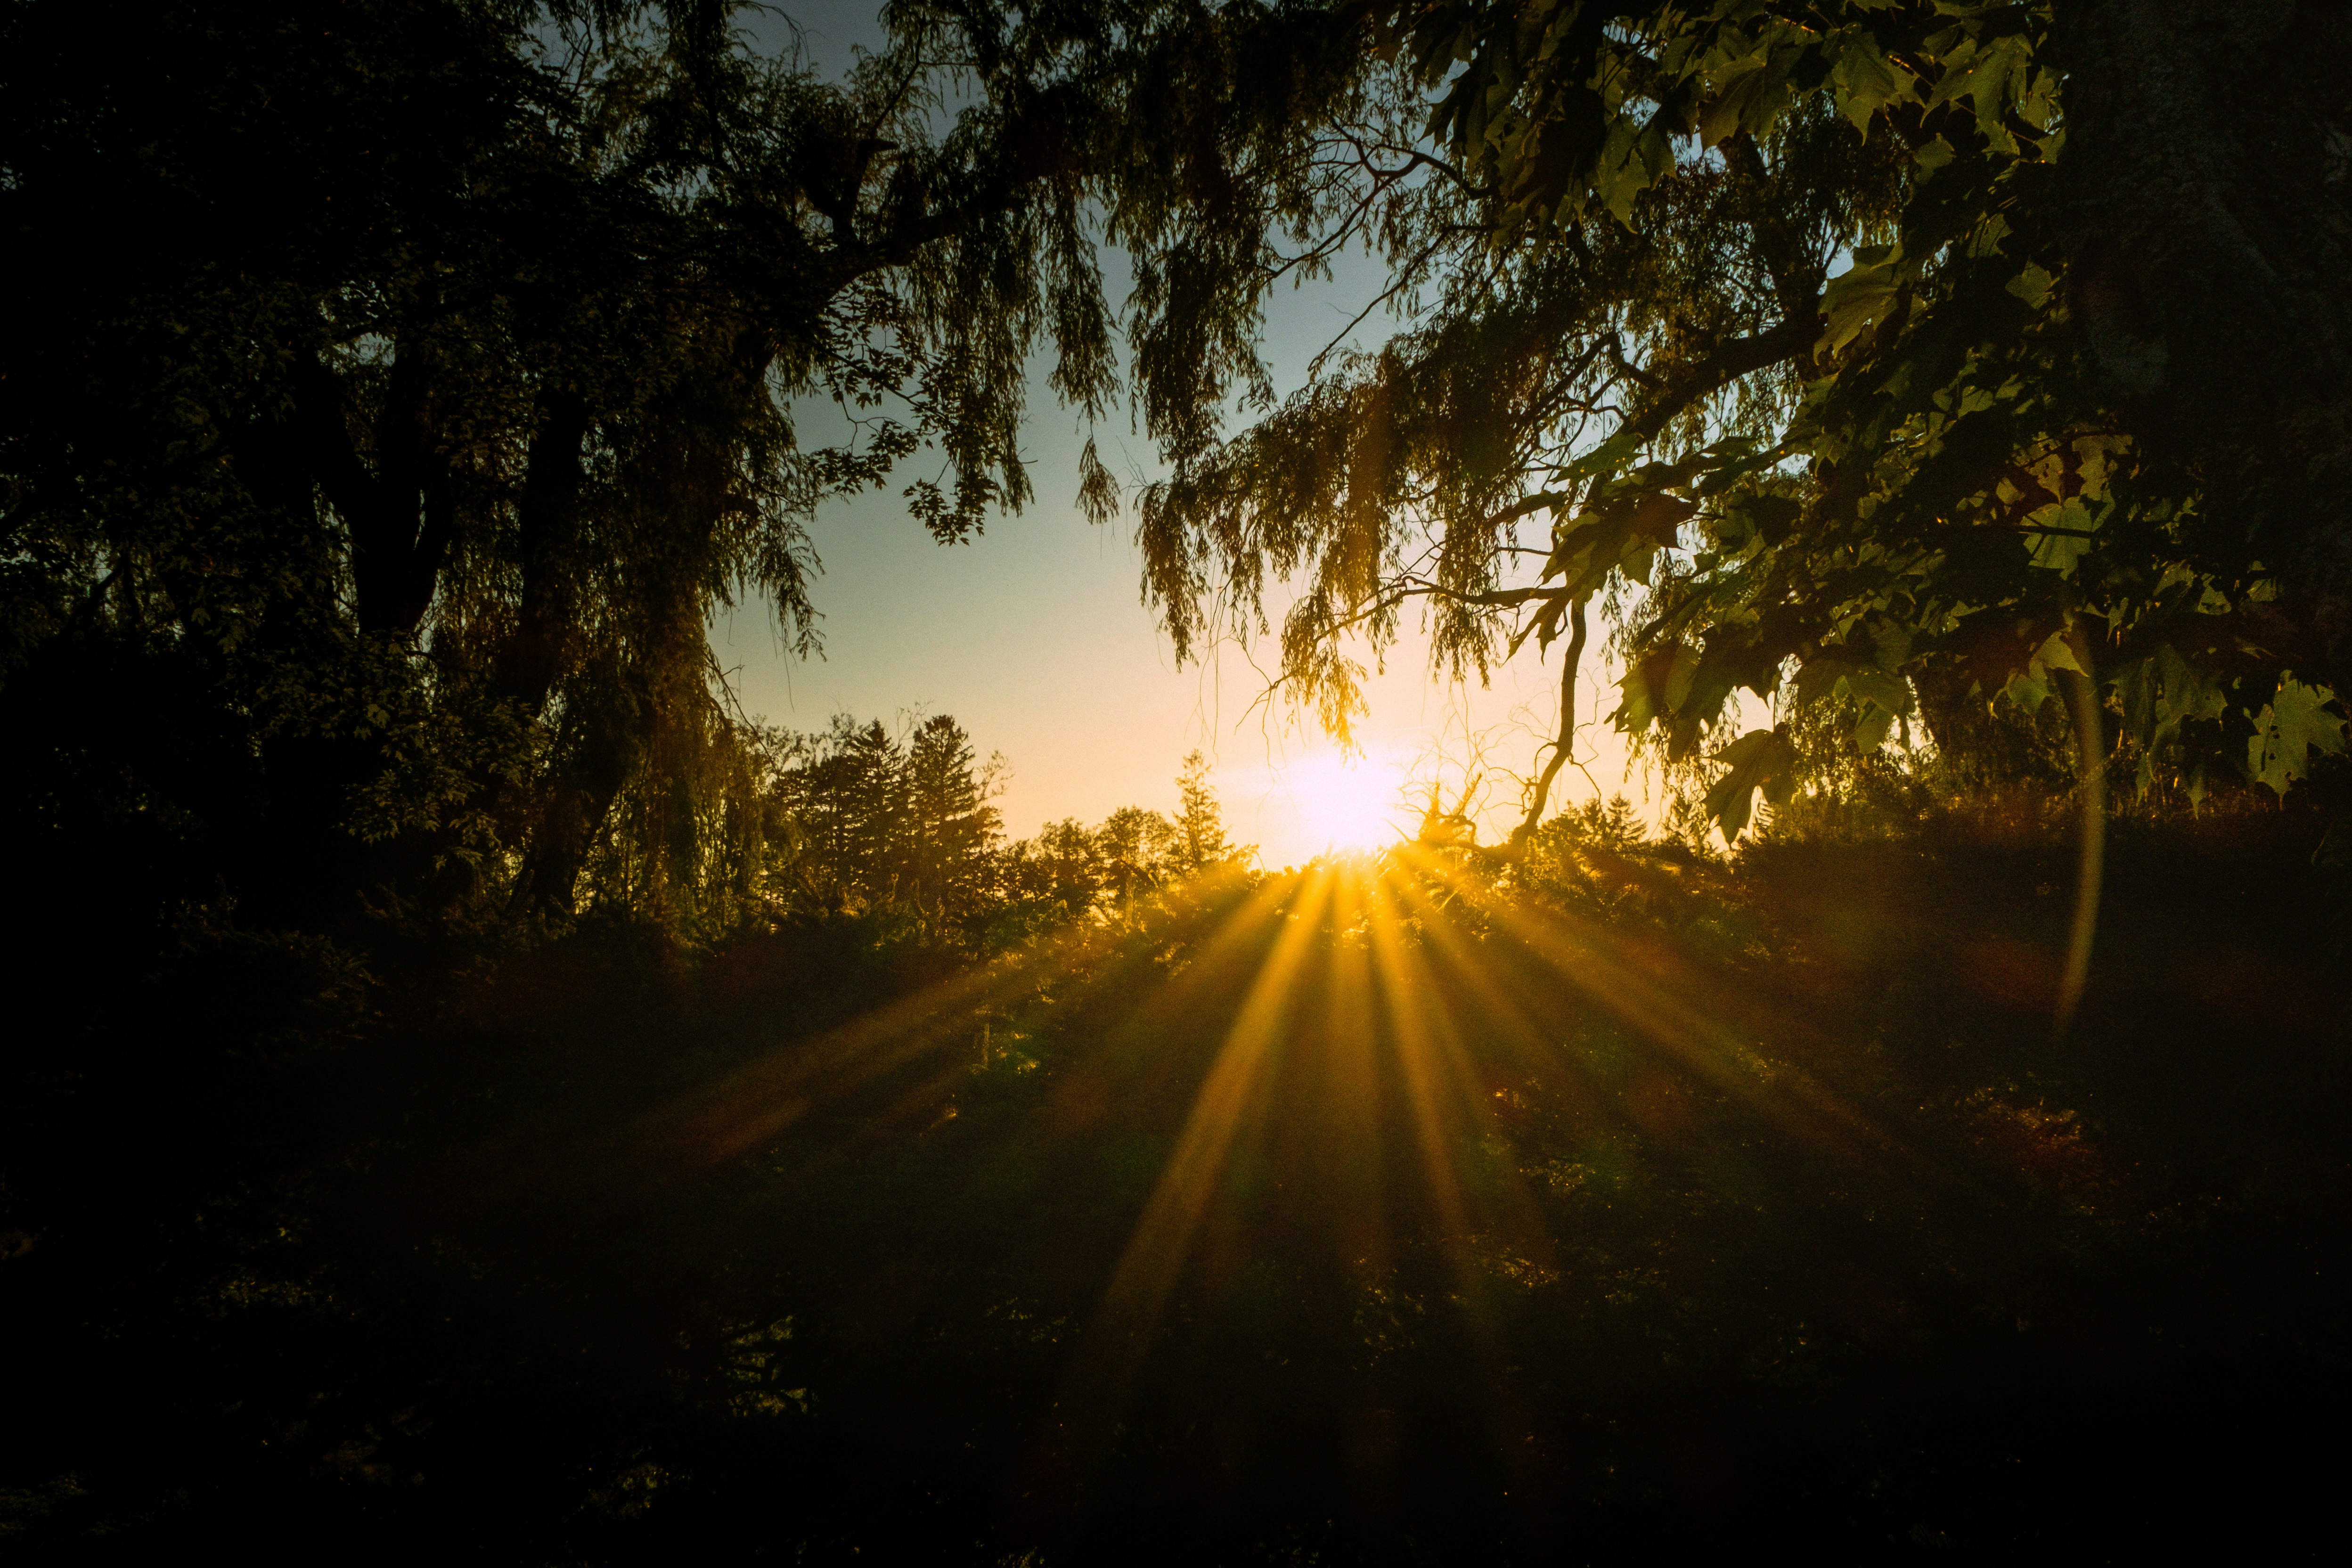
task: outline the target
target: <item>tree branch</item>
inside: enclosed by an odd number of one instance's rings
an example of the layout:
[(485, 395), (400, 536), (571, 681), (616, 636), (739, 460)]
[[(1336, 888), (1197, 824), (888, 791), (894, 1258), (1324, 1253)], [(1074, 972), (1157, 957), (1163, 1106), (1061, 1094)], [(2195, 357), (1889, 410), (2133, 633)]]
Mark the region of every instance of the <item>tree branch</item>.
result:
[(1709, 354), (1664, 381), (1662, 389), (1641, 413), (1626, 419), (1618, 433), (1633, 435), (1644, 445), (1692, 405), (1745, 375), (1805, 354), (1821, 335), (1822, 324), (1816, 295), (1811, 310), (1792, 317), (1764, 331), (1721, 343)]
[(1571, 600), (1570, 614), (1571, 636), (1564, 657), (1559, 727), (1551, 757), (1535, 783), (1532, 798), (1524, 820), (1513, 832), (1508, 842), (1513, 850), (1520, 848), (1539, 825), (1556, 776), (1571, 756), (1575, 726), (1575, 686), (1588, 635), (1585, 599)]

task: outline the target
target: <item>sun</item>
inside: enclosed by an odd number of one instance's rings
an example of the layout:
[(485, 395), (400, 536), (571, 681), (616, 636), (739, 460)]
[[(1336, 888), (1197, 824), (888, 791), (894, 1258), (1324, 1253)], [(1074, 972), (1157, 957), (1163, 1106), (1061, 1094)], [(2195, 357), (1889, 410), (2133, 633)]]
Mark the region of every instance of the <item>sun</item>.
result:
[(1338, 850), (1375, 848), (1394, 842), (1403, 836), (1396, 825), (1406, 814), (1401, 800), (1402, 776), (1393, 769), (1370, 760), (1326, 755), (1309, 761), (1290, 771), (1286, 783), (1297, 806), (1302, 838), (1309, 845)]

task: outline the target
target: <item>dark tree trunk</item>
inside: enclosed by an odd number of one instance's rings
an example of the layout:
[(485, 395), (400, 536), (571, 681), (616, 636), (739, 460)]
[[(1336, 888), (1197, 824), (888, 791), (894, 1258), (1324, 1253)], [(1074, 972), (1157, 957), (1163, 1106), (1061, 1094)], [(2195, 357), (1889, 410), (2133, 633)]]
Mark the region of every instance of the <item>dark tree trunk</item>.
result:
[(341, 379), (313, 357), (296, 373), (296, 404), (311, 451), (315, 479), (348, 528), (357, 620), (362, 634), (412, 637), (429, 608), (454, 536), (455, 503), (451, 475), (435, 439), (428, 369), (415, 353), (398, 353), (373, 435), (373, 465), (364, 459), (351, 439), (349, 400)]
[[(626, 665), (567, 677), (579, 605), (582, 447), (590, 422), (585, 403), (571, 394), (545, 393), (520, 506), (525, 583), (516, 631), (500, 658), (501, 687), (535, 714), (561, 679), (564, 689), (563, 738), (541, 792), (517, 898), (521, 909), (565, 916), (574, 910), (578, 878), (616, 798), (650, 756), (660, 766), (662, 731), (699, 691), (705, 658), (704, 589), (712, 543), (726, 509), (740, 502), (734, 492), (735, 435), (687, 425), (672, 427), (667, 453), (649, 472), (667, 509), (668, 547), (646, 563)], [(760, 396), (772, 352), (762, 336), (748, 332), (739, 337), (724, 367), (723, 393), (738, 400)], [(681, 808), (662, 795), (672, 822), (692, 834), (690, 804)], [(680, 858), (665, 833), (660, 847), (673, 861)]]
[[(364, 918), (363, 891), (376, 883), (398, 882), (426, 858), (411, 840), (365, 845), (350, 831), (353, 794), (382, 773), (389, 762), (384, 736), (337, 723), (268, 735), (256, 748), (264, 767), (253, 784), (254, 820), (234, 888), (246, 917), (264, 922), (335, 931)], [(291, 536), (325, 534), (329, 526), (320, 509), (321, 466), (337, 468), (336, 508), (349, 532), (361, 631), (401, 637), (411, 634), (430, 602), (438, 564), (409, 579), (407, 605), (394, 605), (386, 588), (402, 563), (383, 545), (384, 482), (362, 464), (351, 442), (341, 384), (315, 363), (292, 418), (257, 417), (240, 433), (234, 451), (238, 480), (273, 526)], [(278, 601), (262, 622), (258, 638), (291, 662), (316, 668), (341, 664), (347, 673), (369, 661), (372, 650), (352, 647), (290, 599)], [(398, 484), (428, 482), (415, 453), (395, 467)], [(413, 528), (418, 498), (412, 493), (408, 509)]]
[(646, 718), (644, 700), (625, 675), (610, 671), (601, 679), (576, 682), (568, 695), (562, 743), (545, 780), (515, 897), (518, 910), (569, 917), (575, 910), (578, 878), (607, 816), (643, 753)]
[(533, 713), (539, 712), (562, 669), (577, 610), (578, 549), (583, 474), (581, 452), (592, 422), (585, 400), (573, 391), (544, 390), (518, 509), (523, 588), (515, 627), (499, 658), (497, 678), (500, 689)]

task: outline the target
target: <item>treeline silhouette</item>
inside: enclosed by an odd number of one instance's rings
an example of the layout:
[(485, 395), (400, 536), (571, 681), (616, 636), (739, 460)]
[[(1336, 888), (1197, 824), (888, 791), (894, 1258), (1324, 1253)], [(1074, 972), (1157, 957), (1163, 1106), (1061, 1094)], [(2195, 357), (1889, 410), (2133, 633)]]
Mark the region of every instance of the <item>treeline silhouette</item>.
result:
[(981, 764), (964, 731), (949, 716), (936, 714), (897, 734), (877, 720), (861, 724), (845, 716), (817, 733), (761, 731), (758, 742), (770, 774), (769, 862), (760, 889), (772, 911), (785, 918), (859, 916), (911, 921), (917, 929), (996, 949), (1053, 925), (1205, 873), (1245, 855), (1230, 845), (1203, 752), (1190, 754), (1177, 781), (1178, 807), (1172, 815), (1131, 805), (1090, 828), (1074, 817), (1048, 823), (1032, 838), (1006, 842), (993, 800), (1007, 767), (1001, 756)]

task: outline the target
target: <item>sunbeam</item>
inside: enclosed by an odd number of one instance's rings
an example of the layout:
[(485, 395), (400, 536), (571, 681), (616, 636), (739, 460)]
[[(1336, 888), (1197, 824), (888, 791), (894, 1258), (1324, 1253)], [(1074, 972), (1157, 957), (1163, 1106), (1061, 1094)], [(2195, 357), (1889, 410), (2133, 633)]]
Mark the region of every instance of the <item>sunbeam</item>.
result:
[(1286, 1016), (1297, 1002), (1298, 974), (1318, 934), (1318, 920), (1331, 898), (1332, 874), (1319, 868), (1285, 889), (1292, 895), (1281, 928), (1193, 1099), (1192, 1109), (1105, 1291), (1066, 1381), (1051, 1432), (1046, 1433), (1033, 1485), (1043, 1489), (1080, 1484), (1087, 1454), (1116, 1415), (1210, 1208), (1238, 1134), (1250, 1120), (1266, 1113), (1264, 1082), (1273, 1058), (1281, 1050)]
[[(1607, 931), (1557, 910), (1538, 917), (1429, 853), (1410, 849), (1414, 863), (1446, 884), (1451, 893), (1508, 934), (1523, 951), (1570, 980), (1582, 994), (1717, 1092), (1753, 1105), (1799, 1131), (1820, 1149), (1871, 1166), (1903, 1149), (1901, 1141), (1789, 1062), (1779, 1063), (1768, 1074), (1755, 1053), (1753, 1040), (1723, 1021), (1731, 1011), (1713, 995), (1718, 984), (1681, 956), (1653, 946), (1637, 953)], [(1776, 1016), (1771, 1031), (1782, 1039), (1804, 1038), (1802, 1020)], [(1774, 1012), (1762, 998), (1748, 994), (1738, 1010), (1750, 1018)]]

